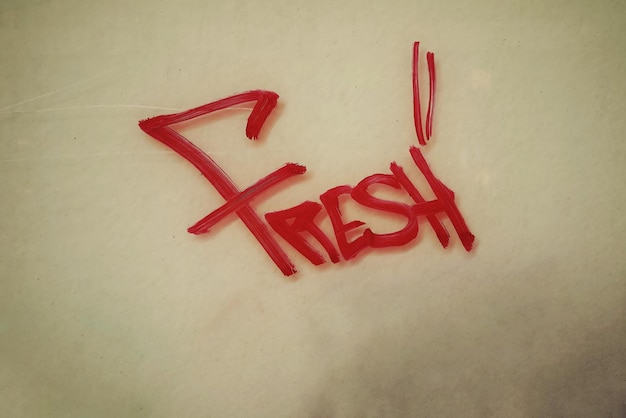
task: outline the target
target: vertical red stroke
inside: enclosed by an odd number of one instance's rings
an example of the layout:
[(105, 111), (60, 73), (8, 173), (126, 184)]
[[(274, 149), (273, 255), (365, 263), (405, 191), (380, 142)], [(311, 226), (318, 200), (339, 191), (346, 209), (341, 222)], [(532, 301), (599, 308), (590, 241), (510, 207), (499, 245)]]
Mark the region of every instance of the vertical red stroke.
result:
[(419, 83), (419, 71), (418, 67), (419, 61), (419, 42), (415, 42), (413, 48), (412, 76), (413, 88), (413, 98), (414, 118), (414, 122), (418, 139), (420, 145), (425, 145), (426, 143), (423, 132), (420, 100)]
[(427, 59), (429, 75), (429, 101), (427, 113), (426, 126), (426, 132), (427, 140), (430, 140), (432, 133), (433, 116), (434, 112), (435, 100), (436, 75), (435, 68), (434, 53), (430, 52), (427, 52)]
[(424, 129), (422, 119), (419, 82), (419, 42), (415, 42), (413, 48), (412, 74), (413, 94), (414, 122), (419, 144), (424, 146), (432, 135), (432, 126), (435, 98), (435, 82), (436, 78), (434, 60), (434, 53), (427, 51), (427, 59), (429, 75), (429, 99), (426, 118), (426, 134), (424, 134)]
[[(278, 96), (275, 92), (256, 90), (235, 95), (201, 106), (175, 114), (163, 115), (140, 121), (139, 126), (146, 133), (169, 147), (196, 167), (210, 182), (226, 201), (236, 199), (241, 193), (229, 177), (218, 165), (214, 160), (186, 138), (167, 125), (183, 122), (209, 113), (247, 102), (257, 101), (248, 119), (246, 127), (246, 136), (251, 139), (258, 138), (262, 126), (277, 103)], [(245, 204), (237, 209), (236, 213), (259, 242), (284, 275), (288, 276), (296, 272), (295, 267), (284, 251), (270, 233), (266, 225), (249, 205)]]

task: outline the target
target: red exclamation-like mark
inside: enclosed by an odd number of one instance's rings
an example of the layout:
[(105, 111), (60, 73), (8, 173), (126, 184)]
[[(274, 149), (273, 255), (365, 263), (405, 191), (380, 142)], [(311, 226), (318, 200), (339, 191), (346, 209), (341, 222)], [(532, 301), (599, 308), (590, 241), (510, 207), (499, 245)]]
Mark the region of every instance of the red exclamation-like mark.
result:
[(424, 134), (424, 129), (422, 119), (419, 82), (419, 42), (415, 42), (413, 48), (412, 77), (413, 95), (414, 122), (419, 144), (424, 146), (431, 137), (432, 133), (433, 115), (434, 111), (436, 79), (435, 68), (434, 53), (430, 52), (426, 54), (429, 76), (429, 98), (426, 119), (426, 129)]

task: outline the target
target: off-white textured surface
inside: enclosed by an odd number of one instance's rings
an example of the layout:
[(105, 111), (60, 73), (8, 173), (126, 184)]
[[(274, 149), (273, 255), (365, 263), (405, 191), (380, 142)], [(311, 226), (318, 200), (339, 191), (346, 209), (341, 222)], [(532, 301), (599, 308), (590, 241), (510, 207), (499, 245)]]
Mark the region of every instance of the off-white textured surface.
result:
[[(619, 1), (367, 1), (59, 1), (3, 1), (0, 10), (0, 416), (16, 417), (626, 417), (626, 292), (625, 221), (626, 3)], [(417, 243), (394, 251), (368, 252), (354, 262), (313, 268), (291, 248), (286, 248), (300, 270), (296, 281), (284, 279), (240, 221), (230, 218), (205, 237), (186, 234), (186, 228), (224, 202), (189, 163), (140, 131), (137, 120), (192, 107), (248, 89), (272, 89), (281, 95), (280, 104), (258, 143), (252, 145), (243, 135), (247, 111), (233, 111), (185, 128), (184, 133), (214, 157), (242, 188), (290, 160), (308, 166), (306, 177), (254, 203), (260, 213), (289, 207), (339, 184), (355, 184), (366, 175), (387, 171), (392, 160), (410, 169), (409, 146), (416, 143), (412, 122), (410, 74), (411, 46), (416, 39), (436, 54), (439, 88), (433, 140), (423, 151), (435, 173), (456, 192), (458, 204), (477, 239), (475, 251), (466, 255), (454, 233), (452, 247), (444, 251), (424, 224)]]

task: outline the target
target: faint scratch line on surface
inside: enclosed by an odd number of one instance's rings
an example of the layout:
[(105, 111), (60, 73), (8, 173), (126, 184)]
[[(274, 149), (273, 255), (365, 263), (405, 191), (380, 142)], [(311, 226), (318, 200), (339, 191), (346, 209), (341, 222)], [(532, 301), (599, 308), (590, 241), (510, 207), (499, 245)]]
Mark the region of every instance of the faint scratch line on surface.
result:
[[(32, 158), (10, 159), (6, 159), (0, 160), (0, 163), (25, 162), (51, 160), (76, 159), (102, 157), (110, 157), (130, 155), (148, 155), (171, 154), (175, 153), (172, 151), (154, 151), (152, 152), (106, 152), (83, 154), (76, 154), (53, 156), (49, 156)], [(207, 152), (211, 155), (218, 155), (225, 154), (225, 152)]]
[(10, 108), (14, 107), (37, 100), (60, 92), (74, 87), (82, 84), (90, 82), (110, 73), (115, 69), (109, 69), (109, 70), (90, 78), (82, 80), (60, 88), (28, 99), (22, 101), (17, 103), (13, 104), (0, 108), (0, 112)]
[[(118, 109), (116, 108), (125, 109), (138, 109), (161, 110), (178, 112), (184, 110), (179, 108), (164, 107), (141, 105), (88, 105), (84, 106), (58, 107), (29, 110), (4, 110), (0, 109), (0, 114), (20, 114), (37, 113), (72, 110), (95, 109)], [(244, 110), (248, 110), (253, 108), (247, 108), (242, 107), (238, 108), (221, 109), (220, 112)]]

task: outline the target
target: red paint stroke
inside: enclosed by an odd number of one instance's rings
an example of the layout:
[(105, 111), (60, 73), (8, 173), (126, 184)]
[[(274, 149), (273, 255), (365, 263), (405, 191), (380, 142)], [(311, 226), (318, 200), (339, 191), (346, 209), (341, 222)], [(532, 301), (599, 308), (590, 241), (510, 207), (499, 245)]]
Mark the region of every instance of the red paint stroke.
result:
[[(426, 202), (421, 194), (409, 179), (402, 168), (395, 162), (390, 163), (390, 169), (407, 192), (415, 202), (417, 205)], [(428, 221), (434, 230), (440, 242), (444, 248), (447, 248), (450, 236), (444, 225), (440, 221), (435, 214), (430, 214), (426, 216)]]
[[(166, 145), (194, 165), (209, 181), (227, 202), (236, 200), (242, 193), (223, 170), (217, 165), (213, 159), (179, 133), (168, 126), (182, 122), (223, 109), (247, 102), (257, 101), (248, 119), (246, 127), (246, 137), (256, 140), (265, 121), (277, 103), (278, 96), (275, 92), (256, 90), (235, 95), (192, 109), (175, 114), (159, 116), (141, 121), (139, 125), (144, 132)], [(251, 207), (246, 203), (238, 206), (236, 213), (259, 242), (271, 258), (284, 274), (288, 276), (296, 272), (295, 267), (286, 254), (270, 233), (266, 226)], [(258, 194), (262, 191), (257, 188), (253, 190)]]
[(435, 211), (429, 207), (427, 207), (429, 202), (421, 203), (417, 203), (415, 209), (418, 214), (427, 216), (436, 212), (442, 211), (446, 213), (454, 227), (464, 247), (467, 251), (471, 251), (475, 237), (469, 230), (462, 215), (454, 202), (454, 192), (448, 188), (445, 184), (435, 177), (420, 150), (415, 147), (410, 147), (410, 153), (415, 163), (426, 179), (438, 199), (434, 202), (440, 203)]
[(418, 139), (420, 145), (426, 145), (423, 131), (421, 113), (420, 97), (419, 86), (418, 69), (419, 59), (419, 42), (415, 42), (413, 48), (412, 80), (413, 82), (413, 97), (414, 119), (414, 123)]
[(355, 220), (347, 223), (343, 223), (341, 210), (339, 206), (339, 196), (344, 195), (351, 195), (353, 188), (347, 185), (343, 185), (332, 188), (320, 195), (320, 199), (326, 210), (331, 221), (339, 249), (344, 259), (349, 260), (355, 257), (358, 253), (369, 245), (371, 230), (368, 229), (363, 232), (363, 234), (350, 243), (347, 239), (346, 233), (365, 224), (361, 221)]
[(395, 176), (387, 174), (374, 174), (365, 178), (354, 187), (352, 191), (351, 196), (355, 201), (364, 206), (386, 212), (403, 216), (407, 218), (407, 224), (400, 230), (395, 232), (383, 234), (376, 234), (369, 229), (365, 230), (370, 232), (366, 235), (369, 239), (368, 245), (373, 248), (380, 248), (398, 246), (404, 245), (416, 238), (419, 230), (417, 217), (411, 206), (403, 203), (382, 199), (375, 197), (368, 191), (368, 187), (374, 184), (380, 184), (389, 186), (396, 189), (401, 189), (402, 186)]
[(197, 117), (245, 103), (250, 102), (257, 102), (249, 115), (246, 127), (246, 136), (250, 139), (258, 139), (260, 131), (267, 118), (276, 106), (279, 96), (274, 92), (262, 90), (252, 90), (231, 96), (185, 111), (178, 113), (158, 116), (141, 121), (140, 126), (142, 130), (147, 133), (154, 128), (166, 126), (190, 120)]
[(422, 120), (422, 115), (420, 99), (419, 76), (419, 42), (415, 42), (413, 46), (412, 76), (413, 94), (414, 123), (419, 144), (426, 145), (426, 141), (432, 136), (432, 126), (435, 98), (435, 81), (436, 79), (434, 59), (434, 53), (427, 52), (427, 59), (429, 75), (429, 98), (426, 121), (426, 137), (424, 131)]
[(314, 220), (323, 207), (318, 202), (306, 201), (296, 206), (285, 210), (268, 213), (264, 216), (268, 222), (277, 233), (298, 251), (309, 260), (312, 264), (317, 265), (324, 263), (324, 259), (322, 255), (311, 246), (306, 239), (302, 236), (301, 232), (307, 232), (317, 240), (327, 252), (332, 262), (337, 264), (340, 260), (339, 255), (337, 251), (330, 240), (315, 222)]
[(429, 101), (427, 113), (426, 126), (426, 132), (428, 141), (432, 135), (432, 129), (435, 100), (436, 74), (435, 69), (434, 54), (431, 52), (427, 52), (427, 59), (430, 83), (429, 84)]
[[(415, 164), (431, 187), (436, 198), (430, 201), (426, 201), (416, 187), (405, 174), (403, 168), (393, 161), (390, 165), (391, 174), (376, 174), (366, 177), (354, 187), (347, 185), (337, 186), (322, 194), (320, 198), (330, 218), (337, 244), (344, 259), (349, 260), (356, 257), (366, 247), (377, 248), (400, 246), (407, 244), (416, 238), (419, 232), (418, 219), (421, 215), (426, 217), (444, 248), (448, 248), (450, 235), (439, 218), (439, 214), (445, 215), (449, 218), (467, 251), (471, 251), (474, 240), (474, 236), (469, 230), (454, 200), (454, 193), (434, 175), (419, 149), (411, 147), (410, 152)], [(349, 194), (354, 201), (363, 206), (406, 217), (407, 222), (403, 228), (394, 232), (383, 234), (374, 233), (370, 228), (365, 228), (361, 235), (352, 241), (348, 241), (347, 236), (349, 232), (366, 224), (359, 220), (344, 221), (339, 197)], [(369, 193), (368, 187), (374, 184), (380, 184), (403, 190), (416, 202), (412, 206), (399, 202), (377, 198)]]
[(242, 192), (231, 198), (222, 206), (203, 218), (187, 230), (193, 234), (201, 234), (209, 232), (212, 227), (225, 217), (243, 207), (258, 195), (284, 180), (295, 175), (303, 174), (306, 170), (304, 166), (292, 163), (289, 163), (281, 168), (271, 173), (254, 184)]

